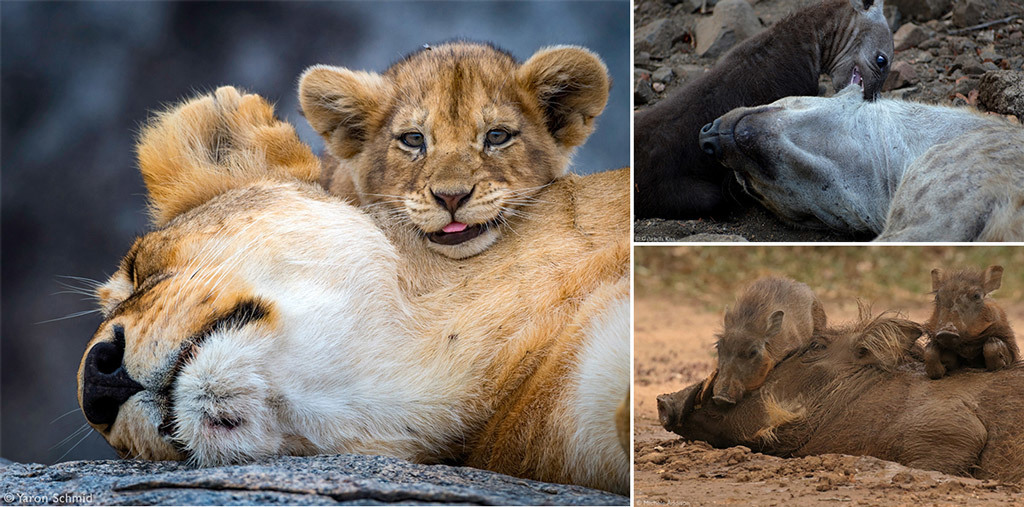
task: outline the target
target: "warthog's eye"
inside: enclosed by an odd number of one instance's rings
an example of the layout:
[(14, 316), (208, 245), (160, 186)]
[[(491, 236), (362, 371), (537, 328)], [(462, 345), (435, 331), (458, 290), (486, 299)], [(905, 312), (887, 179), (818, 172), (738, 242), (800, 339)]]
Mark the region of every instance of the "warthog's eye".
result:
[(505, 144), (511, 140), (513, 136), (509, 131), (502, 129), (492, 129), (486, 133), (485, 140), (486, 144), (491, 147), (496, 147)]
[(982, 298), (982, 294), (977, 292), (972, 295), (974, 301), (980, 301)]
[(412, 148), (423, 148), (425, 144), (425, 139), (422, 133), (413, 131), (404, 133), (399, 136), (399, 140), (406, 146)]
[(759, 353), (759, 349), (754, 348), (756, 349), (752, 349), (747, 353), (747, 357), (752, 359), (756, 357)]
[(859, 347), (857, 350), (857, 357), (861, 359), (866, 357), (869, 353), (868, 349), (864, 347)]
[(886, 68), (888, 61), (886, 56), (880, 53), (879, 53), (876, 58), (876, 63), (879, 68), (880, 69), (884, 70)]

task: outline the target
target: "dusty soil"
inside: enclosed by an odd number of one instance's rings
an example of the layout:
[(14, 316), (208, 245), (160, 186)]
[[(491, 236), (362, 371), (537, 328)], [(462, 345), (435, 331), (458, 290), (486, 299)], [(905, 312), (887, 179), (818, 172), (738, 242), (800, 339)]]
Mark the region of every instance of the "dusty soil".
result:
[[(637, 294), (635, 301), (634, 449), (635, 455), (634, 505), (704, 505), (727, 504), (754, 505), (816, 505), (833, 503), (863, 505), (953, 505), (1024, 504), (1024, 485), (983, 481), (910, 468), (874, 458), (833, 454), (798, 458), (781, 458), (752, 452), (743, 446), (717, 450), (702, 442), (688, 442), (665, 430), (658, 423), (655, 399), (658, 394), (677, 391), (703, 378), (713, 369), (715, 360), (712, 354), (713, 335), (721, 326), (721, 309), (697, 306), (690, 301), (677, 301), (655, 294)], [(927, 304), (875, 301), (874, 309), (901, 309), (913, 320), (924, 321), (931, 312)], [(824, 300), (824, 305), (831, 322), (845, 321), (858, 315), (856, 302)], [(1005, 307), (1012, 322), (1024, 320), (1024, 306)]]
[[(904, 82), (889, 85), (883, 96), (947, 105), (970, 105), (986, 110), (978, 100), (978, 87), (981, 75), (990, 70), (1024, 70), (1024, 5), (1018, 0), (987, 0), (987, 8), (978, 23), (994, 21), (1017, 15), (1016, 19), (983, 28), (965, 30), (954, 23), (952, 9), (935, 19), (908, 19), (893, 7), (888, 8), (887, 15), (894, 30), (910, 21), (922, 27), (928, 38), (915, 46), (895, 52), (893, 67), (902, 62), (909, 63), (911, 68)], [(635, 241), (679, 241), (695, 233), (738, 235), (750, 241), (861, 241), (867, 239), (824, 231), (795, 229), (779, 220), (755, 203), (745, 200), (728, 216), (711, 219), (677, 221), (656, 219), (637, 220), (635, 224)], [(634, 4), (634, 25), (638, 28), (660, 18), (670, 18), (682, 32), (669, 49), (646, 51), (635, 50), (634, 80), (667, 66), (677, 69), (686, 65), (696, 65), (710, 70), (716, 60), (696, 57), (692, 32), (699, 18), (710, 16), (713, 9), (709, 8), (707, 13), (693, 12), (690, 1), (638, 0)], [(785, 16), (820, 0), (748, 0), (765, 27), (770, 27)], [(659, 84), (647, 104), (637, 106), (637, 111), (653, 105), (693, 79), (699, 78), (699, 73), (689, 73)], [(822, 76), (821, 95), (830, 96), (835, 91), (827, 76)]]

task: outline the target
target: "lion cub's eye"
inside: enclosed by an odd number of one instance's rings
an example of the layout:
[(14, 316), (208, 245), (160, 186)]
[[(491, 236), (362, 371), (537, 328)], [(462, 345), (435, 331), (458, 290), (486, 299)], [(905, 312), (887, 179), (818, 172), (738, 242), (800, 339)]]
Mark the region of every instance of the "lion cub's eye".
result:
[(425, 145), (425, 140), (423, 134), (416, 132), (407, 132), (399, 136), (399, 140), (405, 145), (411, 148), (421, 148)]
[(486, 143), (491, 146), (498, 146), (506, 143), (512, 138), (512, 134), (505, 130), (501, 129), (492, 129), (486, 133)]

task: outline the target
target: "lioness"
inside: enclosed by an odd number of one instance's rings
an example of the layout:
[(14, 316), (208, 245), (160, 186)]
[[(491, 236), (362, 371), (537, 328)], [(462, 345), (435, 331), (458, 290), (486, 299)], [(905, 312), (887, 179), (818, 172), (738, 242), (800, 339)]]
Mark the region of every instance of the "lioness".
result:
[(596, 119), (607, 103), (610, 85), (607, 68), (595, 54), (583, 48), (566, 46), (542, 49), (521, 65), (508, 53), (486, 43), (452, 42), (432, 47), (427, 46), (394, 64), (382, 74), (321, 65), (308, 68), (299, 80), (299, 100), (306, 119), (326, 140), (327, 151), (341, 162), (326, 171), (323, 185), (334, 193), (349, 196), (379, 217), (398, 218), (401, 225), (422, 237), (418, 243), (451, 258), (460, 259), (481, 253), (495, 243), (503, 233), (520, 226), (510, 220), (531, 213), (538, 191), (565, 174), (571, 154), (593, 131)]
[(529, 220), (484, 254), (456, 263), (431, 265), (425, 248), (422, 258), (407, 259), (398, 253), (420, 237), (399, 234), (389, 239), (368, 215), (318, 186), (319, 161), (263, 99), (225, 87), (160, 114), (144, 130), (137, 150), (157, 228), (135, 241), (116, 273), (97, 291), (105, 319), (88, 345), (79, 370), (79, 402), (88, 421), (124, 457), (187, 460), (203, 465), (244, 462), (271, 455), (351, 452), (389, 455), (426, 463), (448, 461), (534, 479), (578, 484), (627, 494), (629, 474), (628, 441), (617, 429), (628, 428), (629, 337), (628, 262), (628, 171), (560, 179), (539, 192)]

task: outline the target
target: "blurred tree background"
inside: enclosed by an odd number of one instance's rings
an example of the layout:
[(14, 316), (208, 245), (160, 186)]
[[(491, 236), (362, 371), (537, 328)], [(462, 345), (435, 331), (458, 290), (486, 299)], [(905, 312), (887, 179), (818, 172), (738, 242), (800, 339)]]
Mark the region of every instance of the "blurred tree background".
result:
[(349, 3), (311, 2), (186, 2), (3, 2), (0, 7), (0, 60), (2, 64), (2, 195), (2, 324), (0, 328), (0, 456), (16, 461), (51, 463), (58, 460), (107, 458), (115, 456), (100, 436), (87, 430), (77, 405), (75, 375), (84, 347), (101, 320), (95, 313), (47, 322), (96, 308), (92, 301), (67, 292), (62, 283), (87, 288), (91, 282), (59, 277), (65, 275), (103, 281), (112, 272), (135, 236), (147, 230), (144, 189), (133, 159), (133, 139), (150, 111), (226, 83), (261, 94), (277, 104), (278, 114), (295, 124), (301, 137), (319, 152), (323, 144), (298, 113), (296, 79), (306, 66), (321, 63), (378, 71), (422, 45), (457, 38), (493, 41), (523, 61), (544, 45), (579, 44), (600, 53), (614, 76), (612, 97), (594, 135), (575, 157), (573, 171), (583, 173), (629, 165), (630, 5), (626, 2), (371, 2)]
[(1001, 246), (899, 246), (877, 245), (853, 246), (738, 246), (717, 246), (639, 247), (634, 249), (636, 298), (665, 298), (676, 301), (685, 300), (710, 311), (721, 312), (748, 283), (768, 274), (783, 275), (808, 284), (823, 301), (844, 302), (855, 306), (857, 298), (874, 305), (877, 311), (903, 306), (920, 307), (931, 303), (931, 269), (937, 268), (986, 267), (990, 265), (1004, 266), (1002, 287), (992, 296), (1005, 307), (1024, 301), (1024, 248)]

